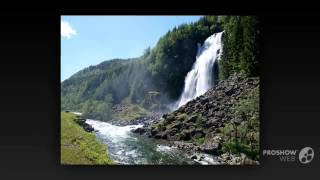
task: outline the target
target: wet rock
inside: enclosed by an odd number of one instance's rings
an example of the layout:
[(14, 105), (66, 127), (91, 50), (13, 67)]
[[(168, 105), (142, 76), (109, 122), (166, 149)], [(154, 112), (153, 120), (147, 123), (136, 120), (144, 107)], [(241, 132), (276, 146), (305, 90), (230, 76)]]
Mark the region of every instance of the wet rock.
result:
[(148, 130), (146, 128), (138, 128), (132, 131), (135, 133), (143, 134)]
[(86, 119), (79, 115), (77, 115), (75, 121), (75, 122), (81, 126), (85, 131), (90, 132), (94, 131), (94, 128), (90, 125), (86, 123)]
[(85, 131), (90, 132), (94, 131), (94, 128), (90, 125), (86, 123), (85, 123), (83, 127)]
[(193, 159), (198, 159), (198, 156), (195, 154), (194, 154), (189, 158), (191, 159), (195, 160)]
[(159, 139), (167, 139), (167, 134), (164, 132), (160, 132), (156, 134), (155, 133), (154, 138)]
[(159, 132), (158, 128), (151, 127), (151, 136), (154, 136), (159, 133)]
[(86, 119), (85, 119), (81, 117), (77, 116), (77, 119), (76, 117), (75, 122), (82, 126), (85, 124)]

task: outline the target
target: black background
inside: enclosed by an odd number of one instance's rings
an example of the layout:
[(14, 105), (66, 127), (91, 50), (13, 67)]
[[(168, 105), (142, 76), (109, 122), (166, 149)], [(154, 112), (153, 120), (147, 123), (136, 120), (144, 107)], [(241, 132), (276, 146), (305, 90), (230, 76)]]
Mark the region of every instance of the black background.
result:
[(1, 25), (0, 32), (0, 119), (0, 179), (137, 179), (198, 179), (205, 178), (244, 179), (261, 179), (280, 178), (303, 179), (317, 176), (320, 163), (319, 124), (320, 118), (320, 57), (320, 22), (318, 18), (319, 13), (314, 10), (294, 10), (286, 11), (278, 9), (269, 10), (265, 9), (235, 10), (215, 10), (215, 8), (206, 8), (206, 11), (201, 11), (181, 14), (230, 14), (253, 15), (259, 16), (261, 25), (261, 118), (261, 134), (262, 149), (300, 149), (306, 146), (314, 148), (316, 154), (311, 164), (303, 165), (297, 162), (291, 163), (284, 163), (274, 158), (261, 156), (261, 165), (257, 166), (61, 166), (59, 150), (60, 114), (60, 14), (116, 14), (178, 14), (173, 8), (171, 12), (151, 11), (142, 13), (127, 11), (114, 12), (110, 10), (87, 11), (71, 10), (13, 10), (3, 14), (0, 18)]

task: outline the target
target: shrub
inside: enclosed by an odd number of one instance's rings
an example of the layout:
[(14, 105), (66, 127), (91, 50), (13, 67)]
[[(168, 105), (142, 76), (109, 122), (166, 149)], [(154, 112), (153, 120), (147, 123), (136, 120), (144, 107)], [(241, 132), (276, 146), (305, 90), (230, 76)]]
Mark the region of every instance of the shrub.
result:
[(234, 119), (239, 119), (242, 121), (239, 123), (232, 122), (227, 124), (222, 128), (220, 130), (222, 137), (222, 152), (228, 152), (236, 154), (244, 153), (249, 157), (256, 160), (259, 159), (259, 142), (260, 144), (259, 135), (259, 86), (250, 92), (235, 105), (233, 109)]

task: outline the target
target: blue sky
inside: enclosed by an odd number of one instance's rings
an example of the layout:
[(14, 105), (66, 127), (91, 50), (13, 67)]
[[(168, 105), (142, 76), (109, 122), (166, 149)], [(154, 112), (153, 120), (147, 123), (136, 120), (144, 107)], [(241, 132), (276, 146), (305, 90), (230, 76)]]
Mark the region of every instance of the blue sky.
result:
[(73, 74), (86, 67), (93, 65), (99, 64), (100, 62), (114, 58), (131, 58), (140, 56), (147, 47), (154, 47), (161, 36), (162, 36), (169, 30), (183, 23), (187, 23), (196, 21), (202, 16), (61, 16), (61, 81), (62, 81), (68, 78)]

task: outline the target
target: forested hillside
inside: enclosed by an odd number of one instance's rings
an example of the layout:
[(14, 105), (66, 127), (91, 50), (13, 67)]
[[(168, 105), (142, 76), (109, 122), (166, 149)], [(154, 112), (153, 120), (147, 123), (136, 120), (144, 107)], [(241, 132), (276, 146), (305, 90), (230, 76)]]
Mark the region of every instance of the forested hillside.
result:
[(235, 72), (241, 72), (248, 76), (258, 76), (257, 44), (258, 34), (258, 21), (256, 17), (250, 16), (205, 16), (195, 23), (183, 24), (174, 28), (161, 37), (154, 48), (147, 48), (143, 54), (139, 57), (131, 59), (119, 59), (107, 60), (96, 66), (91, 66), (80, 71), (61, 83), (61, 106), (62, 110), (71, 110), (83, 112), (87, 117), (105, 120), (109, 120), (115, 117), (120, 118), (111, 111), (111, 107), (116, 104), (125, 104), (136, 107), (135, 109), (143, 115), (148, 111), (157, 111), (166, 109), (166, 105), (178, 99), (183, 89), (185, 76), (190, 70), (196, 59), (198, 45), (203, 43), (206, 38), (215, 33), (224, 31), (223, 46), (223, 54), (219, 64), (219, 77), (224, 80), (231, 74)]

